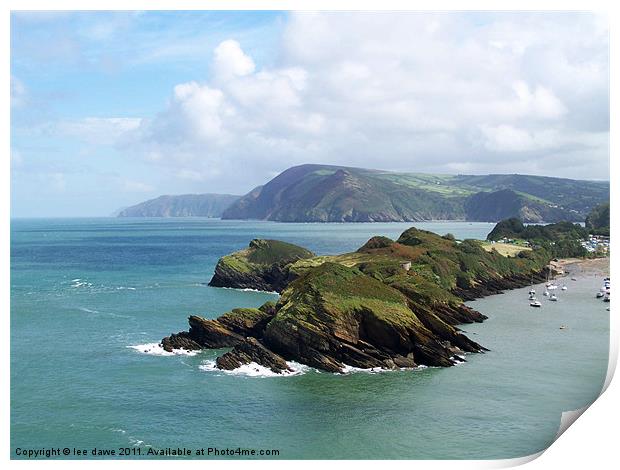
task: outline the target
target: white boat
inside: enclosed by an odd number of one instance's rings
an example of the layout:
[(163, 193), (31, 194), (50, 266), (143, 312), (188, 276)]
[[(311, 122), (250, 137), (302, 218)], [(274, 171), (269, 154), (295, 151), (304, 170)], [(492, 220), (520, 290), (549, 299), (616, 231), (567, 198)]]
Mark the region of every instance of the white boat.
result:
[(547, 286), (549, 290), (554, 290), (558, 288), (558, 286), (554, 284), (549, 284), (551, 285)]
[(566, 291), (568, 289), (566, 285), (563, 285), (561, 288), (561, 290)]
[(529, 294), (530, 295), (535, 295), (535, 293), (536, 293), (534, 289), (530, 289)]
[(550, 301), (558, 301), (558, 298), (556, 294), (552, 293), (549, 298)]
[(530, 293), (529, 297), (527, 298), (530, 300), (536, 300), (536, 298), (534, 294)]
[(534, 300), (530, 302), (530, 306), (533, 307), (538, 307), (538, 308), (542, 306), (541, 302), (537, 300)]
[(542, 294), (545, 296), (549, 296), (549, 293), (546, 289), (545, 292)]
[(597, 291), (596, 298), (600, 298), (604, 297), (605, 293), (604, 295), (604, 292), (599, 291), (598, 293)]
[(610, 302), (610, 296), (609, 291), (608, 294), (607, 292), (603, 298), (603, 301), (606, 302)]

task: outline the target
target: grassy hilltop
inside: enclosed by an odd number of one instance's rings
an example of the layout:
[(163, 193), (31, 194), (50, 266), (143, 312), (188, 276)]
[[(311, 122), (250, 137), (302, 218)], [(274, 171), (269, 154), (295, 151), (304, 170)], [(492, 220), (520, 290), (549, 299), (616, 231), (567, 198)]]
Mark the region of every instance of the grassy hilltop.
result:
[(255, 189), (231, 205), (221, 216), (226, 219), (256, 219), (289, 222), (352, 222), (454, 220), (494, 221), (517, 216), (525, 222), (583, 221), (591, 208), (609, 199), (609, 183), (523, 175), (439, 175), (391, 172), (347, 167), (308, 164), (289, 168), (264, 185)]

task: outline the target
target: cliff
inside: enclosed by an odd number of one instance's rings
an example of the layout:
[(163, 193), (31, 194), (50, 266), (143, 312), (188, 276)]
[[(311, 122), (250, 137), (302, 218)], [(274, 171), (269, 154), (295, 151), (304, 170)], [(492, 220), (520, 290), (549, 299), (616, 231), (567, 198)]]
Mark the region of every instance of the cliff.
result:
[(219, 218), (226, 209), (240, 198), (239, 196), (224, 194), (187, 194), (189, 195), (165, 196), (161, 196), (124, 209), (118, 213), (118, 217), (187, 217), (191, 216)]

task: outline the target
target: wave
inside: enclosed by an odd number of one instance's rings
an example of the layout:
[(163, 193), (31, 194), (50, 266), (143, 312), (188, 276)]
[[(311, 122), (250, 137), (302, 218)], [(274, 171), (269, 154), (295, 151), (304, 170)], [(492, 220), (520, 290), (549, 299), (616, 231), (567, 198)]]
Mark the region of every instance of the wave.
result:
[(279, 293), (275, 291), (269, 291), (250, 288), (243, 288), (223, 287), (215, 287), (221, 289), (226, 289), (245, 292), (250, 292), (263, 293), (279, 295)]
[(93, 285), (92, 283), (85, 281), (80, 280), (82, 279), (77, 279), (70, 282), (74, 283), (69, 287), (75, 288), (86, 287), (92, 287)]
[(100, 312), (97, 310), (90, 309), (85, 307), (78, 307), (79, 310), (84, 312), (89, 313), (99, 314)]
[[(274, 372), (270, 369), (253, 362), (242, 366), (232, 371), (217, 369), (215, 360), (205, 360), (199, 367), (200, 370), (207, 372), (214, 372), (228, 375), (263, 378), (280, 377), (287, 377), (301, 375), (311, 370), (321, 374), (321, 371), (306, 365), (298, 363), (294, 361), (287, 361), (287, 363), (293, 371), (280, 374)], [(394, 369), (376, 368), (364, 369), (344, 364), (343, 374), (335, 373), (333, 375), (347, 375), (355, 373), (380, 373), (404, 371), (417, 371), (427, 369), (429, 366), (421, 365), (414, 368), (404, 368)]]
[(160, 343), (145, 343), (147, 344), (131, 345), (126, 347), (132, 349), (133, 349), (141, 353), (150, 355), (159, 356), (173, 356), (177, 355), (194, 356), (200, 352), (196, 350), (175, 349), (171, 352), (164, 350)]
[(403, 368), (391, 369), (375, 367), (376, 368), (360, 368), (352, 366), (345, 364), (342, 372), (346, 375), (354, 373), (368, 373), (372, 374), (377, 373), (396, 372), (403, 371), (413, 371), (424, 370), (429, 366), (421, 365), (411, 368)]
[(208, 360), (203, 362), (199, 367), (200, 370), (207, 372), (215, 372), (235, 376), (255, 377), (259, 378), (282, 377), (287, 377), (301, 375), (312, 369), (311, 367), (292, 361), (286, 362), (293, 371), (279, 374), (274, 372), (270, 369), (253, 362), (248, 364), (243, 365), (236, 369), (232, 370), (222, 370), (217, 368), (215, 360)]

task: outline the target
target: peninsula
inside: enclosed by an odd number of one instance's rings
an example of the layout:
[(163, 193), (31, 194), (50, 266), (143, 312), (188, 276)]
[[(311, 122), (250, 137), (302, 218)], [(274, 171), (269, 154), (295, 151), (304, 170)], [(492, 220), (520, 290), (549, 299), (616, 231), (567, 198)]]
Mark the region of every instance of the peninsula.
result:
[(344, 372), (346, 365), (361, 368), (410, 368), (422, 365), (448, 367), (465, 360), (464, 354), (486, 351), (484, 347), (468, 338), (456, 325), (483, 321), (487, 317), (465, 305), (464, 301), (545, 280), (552, 253), (545, 248), (521, 251), (511, 258), (483, 248), (480, 241), (470, 240), (457, 241), (449, 234), (443, 236), (410, 227), (396, 241), (381, 236), (373, 237), (355, 252), (331, 256), (317, 256), (302, 247), (275, 240), (253, 240), (248, 248), (220, 258), (210, 284), (215, 286), (279, 291), (280, 297), (276, 303), (268, 302), (259, 308), (234, 309), (214, 320), (194, 315), (189, 317), (189, 330), (169, 335), (160, 343), (167, 352), (176, 349), (233, 348), (216, 359), (217, 368), (230, 370), (253, 361), (278, 373), (287, 373), (291, 360), (330, 372)]

